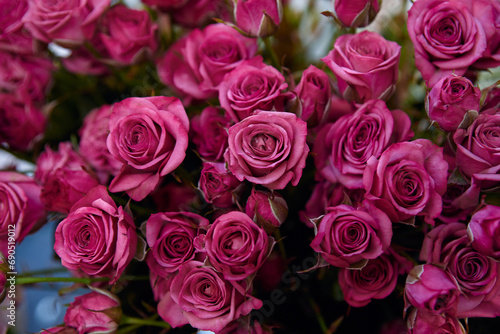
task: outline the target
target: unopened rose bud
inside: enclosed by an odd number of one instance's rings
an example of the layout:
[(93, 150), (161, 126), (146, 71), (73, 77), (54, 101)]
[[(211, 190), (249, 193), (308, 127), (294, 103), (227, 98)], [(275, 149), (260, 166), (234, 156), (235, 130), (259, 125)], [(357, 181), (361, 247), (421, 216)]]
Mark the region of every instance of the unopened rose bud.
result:
[(267, 37), (273, 35), (277, 30), (282, 18), (282, 5), (281, 0), (234, 0), (234, 14), (237, 26), (239, 28), (247, 34), (256, 37)]
[(342, 24), (349, 27), (364, 27), (371, 23), (375, 18), (380, 9), (380, 6), (378, 0), (334, 0), (334, 7), (337, 17)]
[(247, 201), (245, 213), (252, 218), (254, 222), (255, 222), (261, 226), (269, 233), (273, 232), (286, 220), (288, 213), (288, 207), (286, 202), (282, 196), (275, 192), (271, 192), (257, 191), (253, 189), (251, 194)]

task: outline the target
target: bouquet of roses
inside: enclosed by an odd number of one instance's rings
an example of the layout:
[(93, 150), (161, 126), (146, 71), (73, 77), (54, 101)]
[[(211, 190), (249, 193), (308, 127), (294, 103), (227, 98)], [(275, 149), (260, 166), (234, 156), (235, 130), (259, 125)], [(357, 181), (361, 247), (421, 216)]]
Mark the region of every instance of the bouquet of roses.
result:
[(54, 254), (72, 275), (60, 280), (74, 284), (60, 293), (81, 287), (86, 290), (67, 307), (63, 322), (40, 333), (192, 333), (196, 330), (227, 333), (491, 333), (500, 314), (500, 121), (500, 88), (497, 82), (485, 83), (485, 71), (500, 66), (500, 2), (496, 0), (419, 0), (385, 5), (377, 0), (292, 1), (276, 0), (145, 0), (141, 2), (101, 0), (0, 0), (0, 142), (2, 149), (36, 166), (32, 172), (22, 173), (14, 167), (0, 171), (0, 296), (5, 314), (0, 332), (14, 332), (13, 305), (24, 303), (15, 286), (58, 281), (58, 277), (16, 274), (15, 247), (49, 221), (57, 221), (53, 242)]

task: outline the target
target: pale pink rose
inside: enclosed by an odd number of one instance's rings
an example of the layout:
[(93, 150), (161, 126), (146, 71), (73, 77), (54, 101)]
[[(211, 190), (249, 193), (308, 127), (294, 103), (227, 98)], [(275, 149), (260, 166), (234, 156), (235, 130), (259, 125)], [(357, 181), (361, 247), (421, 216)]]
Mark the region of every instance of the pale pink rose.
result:
[(352, 27), (362, 27), (366, 26), (373, 21), (377, 14), (380, 9), (379, 0), (333, 0), (334, 3), (335, 13), (337, 17), (345, 26)]
[(267, 37), (275, 33), (281, 21), (283, 13), (282, 4), (282, 0), (254, 0), (238, 1), (234, 0), (234, 15), (236, 24), (242, 31), (251, 36)]

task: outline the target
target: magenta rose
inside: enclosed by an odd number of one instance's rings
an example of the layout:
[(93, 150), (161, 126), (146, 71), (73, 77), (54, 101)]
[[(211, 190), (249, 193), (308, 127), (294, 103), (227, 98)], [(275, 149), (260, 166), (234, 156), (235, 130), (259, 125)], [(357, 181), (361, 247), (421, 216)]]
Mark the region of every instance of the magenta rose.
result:
[(151, 58), (158, 45), (155, 34), (158, 26), (152, 22), (148, 12), (143, 10), (135, 10), (119, 4), (112, 7), (104, 14), (99, 30), (99, 36), (107, 52), (112, 59), (120, 64), (134, 64)]
[[(193, 327), (203, 330), (209, 330), (217, 333), (234, 320), (241, 316), (249, 314), (253, 309), (259, 309), (262, 305), (262, 301), (250, 296), (250, 290), (236, 282), (229, 281), (211, 267), (204, 267), (201, 262), (191, 261), (181, 266), (179, 274), (174, 277), (169, 291), (158, 304), (158, 312), (161, 318), (168, 322), (173, 327), (178, 327), (189, 323)], [(239, 291), (245, 291), (249, 294), (243, 294)]]
[(290, 181), (295, 187), (300, 180), (309, 149), (306, 143), (307, 128), (306, 123), (298, 118), (293, 113), (260, 111), (254, 115), (250, 116), (229, 128), (229, 146), (224, 157), (230, 171), (241, 181), (245, 179), (256, 184), (260, 184), (272, 189), (283, 189)]
[(195, 238), (204, 233), (209, 224), (208, 220), (196, 214), (187, 212), (167, 212), (152, 214), (145, 224), (145, 234), (148, 245), (151, 248), (147, 255), (147, 263), (150, 269), (160, 276), (166, 278), (171, 274), (176, 272), (183, 263), (196, 259), (200, 260), (204, 260), (204, 256), (200, 257), (199, 251), (195, 249)]
[(81, 296), (75, 297), (74, 301), (69, 305), (64, 318), (65, 327), (76, 328), (80, 334), (102, 333), (109, 333), (117, 331), (120, 321), (122, 313), (119, 298), (108, 291), (94, 288), (91, 289), (94, 291)]
[(109, 73), (109, 68), (102, 62), (95, 57), (89, 50), (84, 47), (82, 47), (72, 50), (71, 55), (66, 58), (62, 58), (61, 61), (62, 65), (70, 72), (78, 74), (87, 75), (93, 75), (97, 76)]
[(253, 187), (251, 194), (247, 200), (245, 212), (252, 220), (265, 229), (268, 234), (272, 235), (275, 230), (281, 226), (281, 225), (286, 219), (288, 215), (288, 206), (285, 199), (278, 192), (273, 192), (256, 190)]
[(476, 61), (471, 67), (481, 69), (494, 68), (500, 65), (500, 3), (496, 0), (479, 0), (477, 1), (471, 1), (473, 15), (481, 24), (484, 30), (487, 43), (486, 48), (481, 58)]
[(438, 314), (422, 309), (418, 309), (414, 308), (409, 314), (407, 320), (408, 334), (425, 334), (429, 333), (452, 334), (467, 334), (468, 332), (456, 317), (445, 314)]
[(123, 207), (117, 207), (104, 186), (97, 186), (88, 192), (88, 194), (75, 204), (66, 218), (58, 224), (55, 234), (54, 250), (61, 259), (62, 265), (71, 270), (77, 270), (89, 276), (107, 277), (110, 279), (109, 284), (113, 284), (118, 280), (125, 269), (135, 255), (137, 242), (137, 235), (132, 217), (124, 211)]
[(157, 8), (163, 10), (168, 10), (181, 7), (191, 0), (142, 0), (143, 3), (149, 6)]
[(350, 27), (365, 27), (374, 20), (380, 8), (378, 0), (334, 0), (334, 6), (336, 15), (340, 22), (344, 25)]
[(385, 253), (374, 259), (369, 260), (363, 268), (359, 269), (353, 269), (341, 268), (339, 274), (339, 284), (343, 292), (344, 300), (350, 305), (354, 307), (362, 307), (368, 305), (372, 299), (382, 299), (390, 295), (396, 287), (398, 276), (409, 272), (412, 266), (410, 261), (398, 255), (394, 252)]
[(112, 180), (109, 188), (111, 192), (117, 192), (126, 191), (131, 198), (137, 201), (144, 199), (158, 185), (160, 178), (170, 173), (181, 164), (185, 156), (188, 143), (189, 120), (180, 100), (174, 97), (156, 96), (158, 97), (129, 98), (113, 105), (113, 109), (109, 123), (109, 134), (107, 140), (107, 147), (113, 157), (124, 164), (118, 175)]
[(477, 60), (481, 58), (486, 48), (486, 38), (484, 30), (480, 22), (472, 14), (472, 1), (428, 0), (418, 0), (411, 8), (408, 13), (408, 32), (415, 49), (415, 63), (427, 85), (432, 88), (440, 79), (450, 74), (464, 75), (468, 68)]
[(234, 15), (237, 27), (250, 36), (261, 37), (267, 37), (275, 33), (281, 21), (282, 15), (282, 0), (256, 0), (236, 1), (234, 0)]
[(214, 163), (204, 162), (198, 185), (198, 187), (202, 192), (206, 202), (211, 204), (215, 207), (222, 208), (227, 208), (233, 206), (239, 194), (238, 187), (242, 184), (236, 177), (226, 170), (224, 163)]
[(283, 75), (272, 66), (264, 64), (261, 57), (257, 56), (251, 60), (243, 62), (235, 69), (230, 74), (226, 75), (220, 85), (219, 92), (219, 99), (222, 106), (233, 121), (237, 122), (253, 114), (255, 110), (259, 109), (264, 110), (273, 110), (275, 101), (288, 86)]
[(35, 42), (28, 32), (23, 29), (23, 24), (22, 19), (28, 8), (28, 1), (26, 0), (13, 1), (7, 0), (2, 0), (0, 3), (0, 7), (2, 10), (0, 25), (0, 50), (4, 50), (10, 52), (20, 54), (32, 54), (36, 51), (37, 47)]
[(459, 127), (468, 111), (479, 111), (479, 107), (481, 95), (480, 89), (474, 86), (471, 81), (466, 78), (450, 74), (437, 82), (432, 88), (427, 97), (426, 105), (428, 114), (430, 119), (438, 123), (441, 129), (448, 132), (454, 131)]
[(390, 111), (383, 100), (370, 100), (361, 106), (352, 115), (345, 115), (332, 124), (325, 125), (318, 134), (313, 151), (316, 153), (315, 162), (319, 175), (333, 183), (339, 182), (350, 189), (363, 188), (363, 173), (368, 161), (371, 157), (378, 158), (392, 143), (408, 140), (413, 137), (413, 133), (410, 129), (411, 122), (409, 116), (401, 110)]
[(492, 205), (486, 205), (486, 206), (474, 213), (471, 218), (467, 228), (467, 232), (473, 248), (482, 254), (492, 257), (500, 261), (500, 207)]
[(258, 226), (250, 217), (243, 213), (238, 211), (232, 211), (218, 217), (210, 227), (205, 238), (205, 247), (208, 259), (211, 265), (219, 272), (221, 272), (225, 279), (233, 281), (244, 280), (248, 277), (256, 273), (257, 271), (267, 258), (275, 242), (267, 235), (264, 229)]
[(96, 22), (100, 17), (108, 8), (110, 4), (111, 0), (85, 0), (55, 1), (33, 0), (29, 2), (29, 8), (23, 19), (25, 26), (34, 37), (39, 40), (47, 43), (54, 42), (66, 47), (74, 47), (83, 44), (85, 40), (90, 39), (95, 31)]
[[(8, 237), (13, 237), (15, 242), (19, 243), (32, 231), (37, 228), (39, 223), (45, 218), (45, 214), (44, 207), (40, 200), (40, 195), (41, 189), (31, 177), (16, 172), (4, 171), (0, 171), (0, 238), (3, 244), (0, 249), (0, 251), (7, 246)], [(14, 231), (14, 236), (8, 232)]]
[(167, 85), (173, 87), (182, 94), (195, 99), (205, 99), (216, 97), (221, 83), (225, 74), (240, 66), (244, 61), (253, 57), (257, 50), (256, 40), (242, 36), (234, 28), (221, 24), (212, 24), (202, 30), (196, 29), (170, 47), (166, 54), (158, 63), (158, 73), (161, 80)]
[(110, 175), (117, 175), (123, 164), (114, 158), (109, 151), (107, 147), (106, 142), (109, 131), (109, 119), (112, 111), (112, 107), (108, 105), (103, 105), (87, 114), (79, 131), (80, 138), (79, 151), (81, 155), (93, 168), (98, 176), (101, 183), (106, 184)]
[(440, 215), (442, 208), (442, 195), (446, 192), (448, 163), (443, 159), (443, 149), (425, 139), (419, 139), (412, 142), (403, 142), (394, 144), (384, 151), (378, 160), (374, 156), (368, 160), (363, 176), (363, 184), (367, 193), (366, 197), (371, 200), (381, 209), (388, 214), (393, 222), (406, 222), (412, 224), (415, 216), (423, 216), (429, 224), (434, 225), (433, 219)]
[(46, 183), (51, 174), (58, 169), (82, 170), (87, 168), (87, 164), (83, 159), (72, 147), (71, 142), (60, 142), (58, 146), (58, 151), (53, 151), (47, 144), (44, 150), (37, 159), (36, 164), (36, 168), (34, 176), (37, 181), (42, 184)]
[(321, 59), (333, 72), (336, 75), (340, 91), (347, 100), (353, 100), (359, 103), (362, 103), (371, 99), (379, 99), (386, 100), (391, 96), (395, 89), (395, 85), (398, 78), (398, 68), (401, 48), (397, 43), (385, 40), (382, 36), (373, 32), (365, 31), (360, 33), (352, 35), (343, 35), (336, 39), (333, 50), (325, 57)]
[(377, 208), (370, 201), (365, 201), (357, 208), (347, 205), (340, 205), (330, 208), (328, 213), (318, 218), (315, 229), (315, 237), (310, 245), (326, 262), (334, 266), (339, 267), (361, 268), (365, 266), (370, 259), (374, 259), (381, 255), (389, 247), (392, 237), (392, 224), (386, 214)]
[(228, 13), (229, 9), (225, 0), (189, 0), (186, 4), (171, 11), (172, 18), (177, 25), (191, 29), (206, 26), (214, 21), (213, 19), (217, 17), (226, 21), (231, 20)]
[(202, 111), (200, 115), (194, 116), (191, 120), (191, 126), (192, 134), (189, 135), (196, 146), (198, 152), (202, 158), (211, 161), (222, 161), (224, 152), (228, 145), (227, 140), (228, 136), (227, 129), (229, 126), (229, 120), (219, 112), (220, 108), (209, 106)]

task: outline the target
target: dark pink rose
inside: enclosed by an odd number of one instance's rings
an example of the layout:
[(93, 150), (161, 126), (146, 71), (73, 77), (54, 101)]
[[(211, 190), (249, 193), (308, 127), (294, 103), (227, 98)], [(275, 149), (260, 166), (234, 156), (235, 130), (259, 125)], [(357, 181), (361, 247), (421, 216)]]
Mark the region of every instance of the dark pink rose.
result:
[(0, 50), (3, 50), (19, 54), (32, 54), (36, 51), (37, 47), (35, 42), (28, 32), (24, 29), (22, 19), (28, 8), (28, 1), (26, 0), (13, 1), (7, 0), (1, 0), (0, 5), (1, 10), (0, 17)]
[(189, 119), (180, 100), (174, 97), (156, 96), (158, 97), (134, 98), (129, 98), (113, 105), (113, 109), (109, 123), (109, 134), (107, 140), (107, 146), (113, 157), (123, 163), (123, 167), (119, 173), (112, 181), (109, 188), (111, 192), (117, 192), (126, 191), (131, 198), (138, 201), (143, 199), (159, 184), (160, 178), (168, 174), (178, 167), (183, 161), (188, 144)]
[(74, 301), (69, 305), (64, 318), (65, 326), (76, 328), (78, 333), (85, 334), (109, 332), (115, 332), (118, 328), (122, 313), (119, 298), (108, 291), (94, 288), (92, 292), (81, 296), (75, 297)]
[(259, 321), (255, 320), (252, 325), (250, 318), (241, 317), (232, 322), (225, 327), (222, 331), (218, 332), (218, 334), (272, 334), (273, 332), (272, 328), (266, 327), (268, 326), (262, 325)]
[(426, 334), (430, 333), (449, 334), (467, 334), (468, 332), (463, 326), (457, 318), (446, 314), (438, 314), (421, 309), (413, 309), (408, 316), (407, 320), (408, 334)]
[(344, 300), (350, 305), (354, 307), (363, 307), (370, 303), (372, 299), (382, 299), (390, 295), (396, 287), (398, 276), (409, 272), (412, 266), (410, 261), (398, 255), (394, 252), (385, 253), (374, 259), (369, 260), (363, 268), (359, 269), (353, 269), (341, 268), (339, 274), (339, 284), (343, 292)]
[(244, 1), (234, 1), (234, 15), (237, 27), (250, 36), (267, 37), (274, 34), (278, 28), (282, 17), (282, 0), (248, 0)]
[[(6, 248), (8, 237), (13, 237), (15, 242), (20, 243), (29, 233), (35, 229), (45, 216), (44, 207), (40, 200), (40, 195), (41, 189), (31, 177), (16, 172), (4, 171), (0, 171), (0, 237)], [(12, 226), (15, 226), (14, 231), (14, 236), (9, 235), (9, 230), (13, 231)], [(4, 245), (2, 245), (1, 251)]]
[(194, 99), (204, 99), (216, 97), (221, 83), (225, 74), (240, 66), (244, 61), (253, 57), (257, 50), (256, 40), (242, 36), (234, 28), (221, 24), (211, 24), (202, 30), (196, 29), (170, 47), (166, 54), (158, 63), (158, 73), (160, 78), (166, 85), (174, 87), (180, 93)]
[(264, 110), (273, 110), (274, 102), (288, 86), (283, 75), (277, 70), (274, 67), (264, 64), (261, 57), (257, 56), (251, 60), (243, 62), (229, 74), (225, 76), (219, 87), (219, 97), (220, 103), (234, 122), (237, 122), (253, 114), (255, 110), (259, 109)]
[(110, 175), (117, 175), (123, 164), (114, 158), (109, 151), (107, 147), (106, 142), (109, 131), (109, 118), (112, 111), (112, 107), (108, 105), (104, 105), (91, 111), (85, 118), (82, 126), (79, 131), (80, 138), (79, 151), (81, 155), (94, 169), (99, 177), (100, 183), (106, 184)]
[(430, 119), (438, 123), (441, 129), (448, 132), (454, 131), (459, 127), (468, 111), (473, 110), (478, 112), (480, 103), (481, 93), (479, 88), (474, 86), (471, 81), (464, 77), (450, 74), (437, 82), (432, 88), (427, 97), (426, 105), (428, 114)]
[(214, 207), (223, 208), (227, 208), (233, 206), (238, 196), (238, 192), (237, 188), (241, 185), (240, 181), (226, 169), (224, 163), (213, 163), (205, 162), (202, 169), (198, 187), (202, 192), (207, 203), (211, 203)]
[(209, 220), (196, 214), (187, 212), (166, 212), (160, 213), (152, 214), (147, 221), (145, 227), (145, 234), (148, 245), (151, 248), (147, 255), (147, 263), (150, 269), (160, 276), (166, 278), (171, 274), (176, 272), (182, 264), (195, 259), (201, 260), (205, 257), (199, 258), (198, 252), (195, 248), (195, 244), (194, 239), (199, 235), (204, 233), (209, 224)]
[(178, 8), (184, 5), (191, 0), (142, 0), (143, 3), (149, 6), (161, 9), (162, 10), (167, 10), (175, 8)]
[(155, 34), (158, 26), (152, 22), (148, 12), (143, 10), (135, 10), (119, 4), (112, 7), (104, 15), (99, 28), (99, 36), (107, 52), (112, 59), (120, 64), (134, 64), (151, 58), (158, 46)]
[(157, 212), (171, 212), (190, 211), (194, 205), (199, 210), (201, 203), (202, 199), (198, 200), (200, 195), (192, 185), (180, 184), (176, 181), (172, 181), (165, 184), (154, 191), (150, 195), (151, 199), (155, 202)]
[[(221, 18), (221, 12), (226, 13), (228, 10), (225, 0), (190, 0), (179, 8), (174, 8), (171, 12), (172, 18), (175, 23), (183, 27), (189, 28), (191, 29), (204, 26), (210, 23), (213, 23), (213, 18)], [(229, 16), (226, 14), (223, 18)]]
[(321, 59), (333, 72), (336, 75), (340, 91), (347, 100), (353, 100), (359, 103), (362, 103), (371, 99), (379, 99), (386, 100), (391, 96), (395, 89), (395, 85), (398, 78), (398, 68), (401, 48), (397, 43), (385, 40), (382, 36), (373, 32), (366, 31), (353, 35), (343, 35), (336, 39), (333, 50), (325, 57)]
[(456, 311), (458, 298), (460, 291), (453, 277), (442, 269), (431, 264), (415, 266), (410, 272), (406, 280), (405, 291), (405, 295), (406, 301), (416, 308), (422, 310), (436, 314), (449, 314), (453, 315)]
[(37, 165), (34, 176), (37, 181), (42, 184), (46, 183), (51, 174), (58, 169), (65, 168), (63, 169), (80, 170), (86, 166), (86, 163), (83, 159), (72, 147), (71, 142), (61, 142), (58, 146), (58, 151), (53, 151), (47, 144), (43, 153), (41, 153), (36, 162)]
[(132, 217), (124, 211), (123, 207), (117, 207), (104, 186), (97, 186), (88, 192), (88, 194), (75, 204), (66, 218), (60, 222), (56, 229), (54, 249), (61, 259), (62, 265), (71, 270), (77, 270), (89, 276), (107, 277), (110, 279), (109, 284), (115, 283), (119, 278), (136, 253), (137, 235)]
[(232, 211), (218, 217), (210, 227), (205, 238), (205, 246), (209, 262), (217, 271), (222, 273), (225, 279), (233, 281), (244, 280), (251, 275), (255, 274), (267, 258), (274, 244), (273, 240), (268, 236), (264, 229), (258, 226), (252, 219), (242, 212), (236, 211)]
[(497, 86), (487, 92), (486, 96), (482, 105), (482, 106), (481, 110), (484, 111), (490, 109), (500, 109), (500, 87)]
[[(222, 275), (210, 267), (204, 267), (201, 262), (191, 261), (181, 266), (179, 274), (174, 277), (169, 291), (158, 304), (158, 312), (161, 318), (168, 322), (173, 327), (178, 327), (189, 323), (193, 327), (203, 330), (209, 330), (217, 333), (234, 320), (241, 316), (249, 314), (253, 309), (259, 309), (263, 302), (251, 296), (249, 290), (243, 285), (224, 279)], [(249, 294), (243, 294), (239, 291), (247, 291)]]
[(55, 1), (33, 0), (29, 2), (29, 8), (23, 19), (25, 26), (34, 37), (39, 40), (47, 43), (54, 42), (66, 47), (74, 47), (83, 44), (85, 40), (91, 38), (95, 30), (96, 22), (99, 18), (110, 5), (111, 0), (83, 0)]
[(200, 115), (197, 115), (191, 119), (191, 128), (192, 132), (190, 136), (193, 142), (196, 146), (198, 152), (202, 158), (211, 161), (222, 161), (224, 152), (228, 145), (227, 140), (228, 136), (227, 129), (229, 126), (229, 120), (219, 112), (220, 108), (209, 106), (202, 111)]
[(69, 57), (60, 59), (63, 65), (68, 71), (73, 73), (85, 75), (101, 75), (109, 73), (109, 69), (104, 63), (99, 60), (89, 51), (84, 47), (79, 47), (81, 48), (74, 49)]
[(337, 17), (345, 26), (352, 27), (364, 27), (373, 21), (377, 14), (380, 9), (378, 0), (334, 0), (334, 4), (335, 12)]
[(442, 196), (445, 192), (447, 187), (447, 173), (448, 165), (443, 156), (443, 149), (425, 139), (419, 139), (412, 142), (401, 142), (392, 145), (382, 153), (379, 159), (373, 157), (368, 160), (363, 176), (363, 183), (367, 193), (366, 197), (374, 201), (377, 206), (389, 215), (393, 222), (404, 222), (413, 223), (413, 218), (418, 215), (424, 216), (427, 223), (434, 225), (433, 219), (440, 215), (442, 208)]
[(369, 201), (365, 201), (357, 208), (347, 205), (339, 205), (335, 207), (329, 208), (329, 212), (323, 216), (319, 217), (315, 231), (315, 237), (310, 245), (326, 262), (337, 267), (343, 267), (360, 268), (366, 265), (368, 260), (377, 258), (389, 247), (392, 237), (392, 224), (386, 214), (377, 208)]
[(415, 49), (415, 63), (427, 85), (432, 88), (440, 79), (450, 74), (464, 75), (468, 68), (477, 60), (481, 58), (486, 48), (486, 38), (484, 30), (480, 22), (472, 14), (472, 1), (428, 0), (418, 0), (411, 8), (408, 13), (408, 32)]
[(295, 187), (300, 180), (309, 149), (306, 143), (307, 128), (306, 123), (298, 118), (293, 113), (260, 111), (254, 115), (246, 118), (229, 129), (229, 146), (224, 157), (230, 171), (241, 181), (245, 179), (256, 184), (260, 184), (272, 189), (283, 189), (290, 181)]
[(253, 187), (251, 194), (247, 200), (245, 212), (255, 222), (266, 230), (268, 234), (272, 235), (275, 230), (281, 226), (281, 225), (286, 219), (288, 215), (288, 206), (284, 198), (279, 193), (274, 192), (255, 190)]
[(0, 144), (6, 144), (13, 150), (27, 151), (32, 149), (33, 145), (43, 134), (45, 130), (47, 121), (43, 113), (33, 105), (33, 103), (9, 93), (4, 94), (0, 93)]
[(390, 111), (383, 100), (371, 100), (360, 106), (355, 113), (343, 116), (334, 123), (324, 126), (317, 136), (313, 150), (316, 154), (315, 163), (320, 176), (333, 183), (339, 182), (350, 189), (363, 188), (363, 173), (368, 161), (371, 157), (378, 158), (392, 143), (408, 140), (413, 137), (413, 133), (410, 129), (411, 122), (409, 116), (401, 110)]
[(467, 232), (473, 248), (484, 255), (492, 257), (500, 261), (500, 208), (494, 205), (487, 205), (473, 214), (467, 228)]
[(301, 80), (294, 90), (296, 93), (301, 103), (301, 111), (299, 117), (308, 123), (308, 127), (314, 127), (324, 122), (328, 117), (330, 109), (332, 90), (330, 80), (327, 74), (313, 65), (310, 65), (302, 74)]
[(496, 0), (479, 0), (477, 1), (471, 1), (473, 15), (479, 22), (482, 26), (484, 30), (487, 43), (486, 48), (481, 58), (476, 61), (471, 67), (481, 69), (494, 68), (500, 65), (500, 3)]

